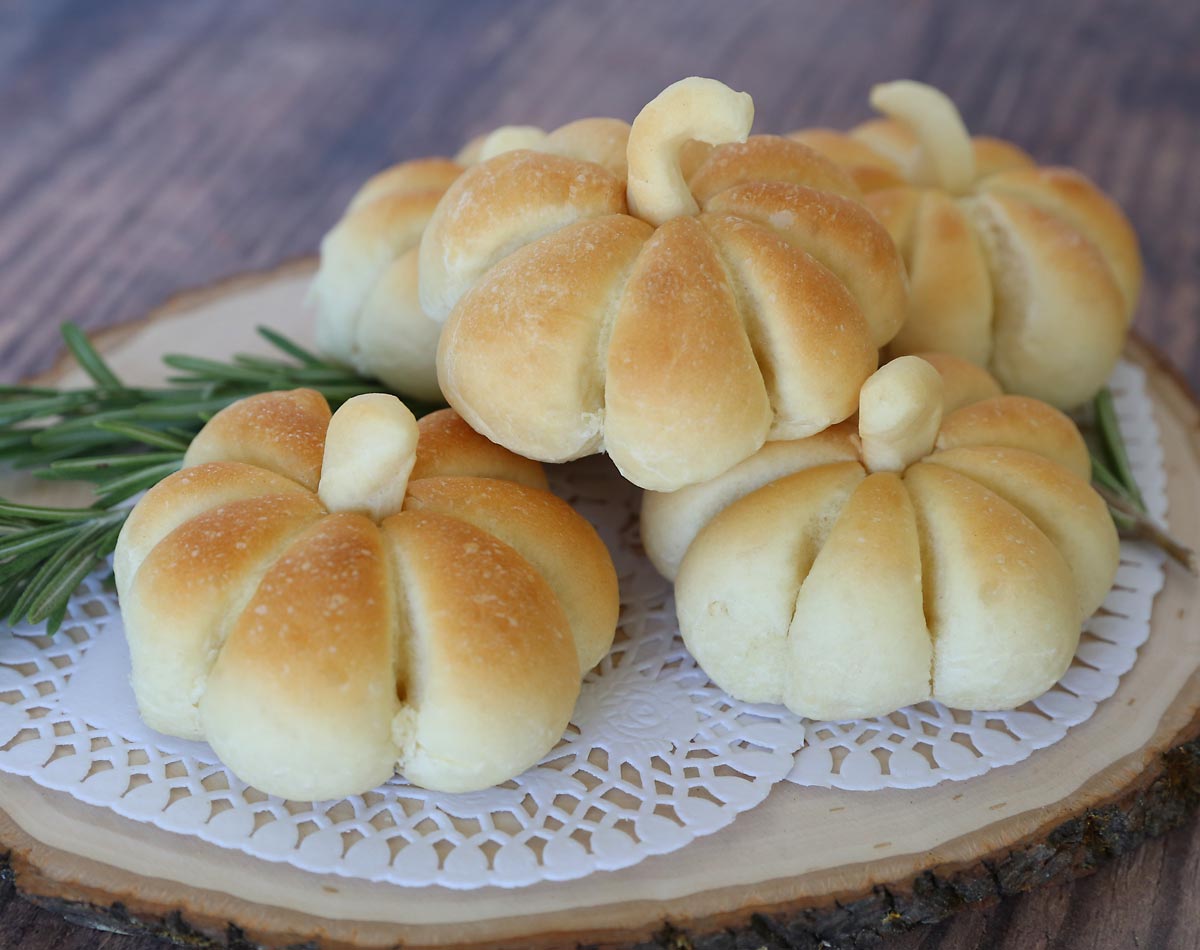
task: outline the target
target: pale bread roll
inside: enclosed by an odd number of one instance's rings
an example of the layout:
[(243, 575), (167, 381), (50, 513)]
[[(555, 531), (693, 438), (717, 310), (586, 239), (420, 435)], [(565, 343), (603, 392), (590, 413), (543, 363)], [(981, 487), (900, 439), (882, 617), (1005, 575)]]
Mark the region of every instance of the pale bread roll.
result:
[(139, 708), (146, 723), (163, 732), (207, 741), (235, 774), (264, 791), (304, 801), (367, 791), (399, 770), (418, 785), (448, 791), (467, 791), (502, 782), (538, 761), (562, 735), (585, 672), (611, 647), (618, 607), (615, 569), (595, 531), (564, 503), (547, 493), (541, 467), (488, 442), (447, 410), (417, 421), (394, 396), (356, 396), (333, 414), (318, 393), (297, 391), (250, 397), (217, 414), (194, 441), (183, 470), (157, 484), (133, 509), (118, 541), (114, 562)]
[[(997, 384), (979, 379), (979, 369), (954, 357), (904, 357), (886, 365), (865, 385), (856, 430), (847, 423), (811, 438), (771, 444), (716, 479), (669, 494), (646, 493), (642, 513), (642, 540), (653, 562), (676, 583), (677, 611), (685, 642), (713, 681), (741, 700), (783, 703), (796, 712), (819, 720), (876, 716), (929, 697), (963, 709), (1009, 709), (1039, 695), (1064, 673), (1078, 642), (1081, 622), (1098, 608), (1111, 587), (1118, 563), (1118, 538), (1108, 508), (1087, 482), (1087, 451), (1077, 428), (1057, 409), (1026, 397), (995, 395)], [(947, 397), (959, 406), (942, 417)]]
[[(641, 540), (652, 563), (663, 576), (674, 580), (686, 550), (701, 527), (736, 500), (785, 475), (834, 462), (860, 460), (862, 445), (853, 419), (804, 438), (766, 443), (759, 451), (715, 478), (668, 493), (647, 491), (642, 498)], [(988, 419), (977, 428), (972, 414), (958, 414), (957, 409), (1002, 395), (1001, 387), (985, 370), (966, 360), (946, 353), (921, 354), (941, 375), (943, 398), (943, 421), (937, 448), (974, 444), (973, 439), (995, 441), (991, 433), (1002, 434), (1007, 417), (981, 406)], [(1087, 449), (1071, 421), (1052, 408), (1038, 403), (1036, 408), (1022, 406), (1025, 415), (1034, 417), (1038, 423), (1030, 431), (1022, 430), (1028, 438), (1039, 438), (1039, 451), (1076, 471), (1080, 451), (1087, 464)]]
[(906, 261), (912, 287), (911, 316), (888, 346), (890, 355), (936, 350), (957, 354), (990, 369), (1007, 391), (1033, 396), (1068, 410), (1087, 401), (1107, 382), (1130, 324), (1142, 283), (1142, 262), (1135, 233), (1119, 207), (1081, 174), (1069, 169), (1037, 166), (1025, 152), (1008, 142), (986, 137), (969, 137), (950, 101), (930, 87), (905, 81), (875, 87), (871, 103), (890, 118), (869, 121), (844, 134), (820, 128), (790, 135), (841, 165), (866, 195), (865, 203), (887, 227)]
[(371, 177), (355, 194), (340, 221), (322, 239), (320, 265), (310, 292), (316, 311), (316, 332), (319, 349), (404, 395), (427, 401), (440, 401), (435, 356), (442, 325), (426, 317), (418, 296), (418, 243), (439, 198), (468, 165), (525, 148), (598, 164), (624, 179), (629, 124), (618, 119), (594, 118), (575, 121), (548, 133), (533, 126), (504, 126), (469, 142), (454, 160), (431, 158), (403, 162)]
[(877, 349), (896, 333), (907, 311), (907, 289), (902, 260), (885, 230), (856, 199), (858, 188), (845, 172), (804, 145), (777, 137), (747, 137), (752, 116), (750, 99), (708, 79), (677, 82), (644, 108), (627, 133), (627, 174), (563, 147), (551, 155), (544, 146), (499, 156), (471, 168), (447, 191), (422, 238), (419, 271), (421, 303), (430, 315), (447, 321), (438, 350), (439, 381), (449, 403), (478, 431), (522, 456), (557, 462), (605, 450), (623, 474), (642, 487), (664, 492), (711, 478), (752, 454), (768, 440), (808, 436), (853, 414), (858, 387), (877, 365)]
[(417, 296), (417, 248), (422, 234), (443, 192), (462, 172), (463, 166), (447, 159), (435, 158), (403, 162), (372, 177), (355, 194), (341, 220), (321, 239), (320, 264), (309, 295), (316, 309), (316, 337), (319, 350), (407, 396), (428, 401), (440, 400), (434, 356), (441, 327), (425, 315)]

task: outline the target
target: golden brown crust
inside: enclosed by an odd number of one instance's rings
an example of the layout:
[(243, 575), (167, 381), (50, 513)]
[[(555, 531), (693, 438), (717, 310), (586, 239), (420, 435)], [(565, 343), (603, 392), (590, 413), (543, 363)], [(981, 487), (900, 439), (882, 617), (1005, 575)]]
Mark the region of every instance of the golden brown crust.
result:
[(774, 416), (767, 439), (792, 439), (814, 434), (854, 413), (860, 381), (875, 370), (878, 358), (860, 308), (845, 286), (823, 265), (770, 230), (735, 216), (706, 213), (698, 219), (714, 240), (731, 282), (758, 367), (765, 384)]
[(257, 396), (216, 416), (197, 440), (205, 454), (262, 455), (293, 470), (314, 445), (325, 447), (316, 464), (320, 491), (246, 462), (212, 461), (185, 469), (156, 486), (132, 511), (115, 553), (119, 591), (133, 658), (135, 693), (146, 722), (169, 733), (208, 740), (233, 772), (267, 792), (300, 799), (332, 797), (364, 791), (404, 768), (410, 779), (431, 788), (462, 791), (501, 782), (532, 764), (558, 740), (579, 690), (580, 675), (611, 647), (619, 607), (615, 569), (595, 531), (564, 503), (546, 492), (542, 468), (487, 441), (447, 409), (418, 423), (395, 397), (373, 393), (348, 400), (331, 419), (325, 402), (306, 390)]
[(289, 391), (258, 394), (238, 401), (217, 413), (194, 438), (185, 455), (184, 468), (215, 461), (236, 461), (277, 473), (315, 492), (319, 479), (325, 436), (331, 414), (324, 397), (315, 390), (298, 389)]
[(133, 678), (140, 712), (147, 724), (161, 732), (198, 740), (205, 735), (197, 707), (210, 668), (233, 621), (244, 609), (259, 579), (292, 539), (320, 519), (325, 512), (313, 496), (302, 491), (229, 500), (180, 522), (154, 545), (121, 592), (125, 632), (131, 653)]
[(966, 202), (988, 260), (995, 305), (993, 347), (989, 368), (1007, 391), (1036, 397), (1063, 409), (1086, 403), (1108, 379), (1124, 342), (1128, 320), (1123, 296), (1099, 249), (1060, 217), (1002, 192), (991, 192)]
[(617, 118), (594, 117), (578, 120), (566, 124), (550, 132), (538, 150), (598, 164), (618, 178), (623, 179), (627, 177), (627, 164), (626, 151), (630, 130), (630, 124)]
[(947, 467), (974, 480), (1005, 500), (1031, 520), (1057, 547), (1071, 569), (1078, 598), (1078, 619), (1082, 622), (1100, 607), (1112, 585), (1119, 558), (1119, 540), (1114, 522), (1103, 499), (1089, 488), (1086, 480), (1044, 456), (1024, 449), (994, 446), (976, 446), (946, 450), (931, 455), (927, 461)]
[(417, 421), (420, 433), (415, 461), (410, 480), (449, 476), (475, 476), (507, 480), (541, 490), (547, 489), (546, 476), (541, 465), (534, 461), (517, 456), (475, 432), (457, 413), (450, 409), (442, 409), (424, 416)]
[(217, 754), (238, 776), (260, 788), (300, 801), (338, 797), (379, 784), (393, 774), (397, 753), (391, 723), (399, 708), (396, 685), (397, 636), (388, 565), (377, 526), (359, 514), (333, 514), (322, 519), (292, 543), (270, 567), (230, 631), (208, 678), (198, 705), (205, 735)]
[(863, 205), (839, 196), (777, 181), (736, 186), (716, 194), (706, 205), (706, 211), (733, 214), (761, 224), (808, 253), (838, 277), (855, 298), (871, 331), (872, 341), (877, 347), (889, 342), (903, 323), (908, 307), (908, 291), (903, 262), (889, 234)]
[(1085, 482), (1090, 481), (1091, 466), (1088, 448), (1081, 434), (1069, 417), (1047, 404), (1028, 397), (1002, 395), (973, 403), (949, 414), (944, 418), (936, 445), (939, 451), (968, 446), (991, 446), (1015, 448), (1033, 452), (1055, 462)]
[(298, 483), (268, 470), (243, 463), (219, 461), (193, 466), (167, 477), (152, 487), (134, 507), (123, 525), (114, 554), (114, 573), (119, 596), (123, 597), (143, 560), (158, 543), (179, 526), (213, 508), (247, 499), (269, 495), (302, 494), (308, 489)]
[(347, 212), (353, 211), (387, 195), (402, 193), (414, 193), (432, 191), (443, 193), (463, 171), (463, 165), (446, 158), (434, 157), (407, 161), (394, 165), (370, 177), (357, 191), (348, 205)]
[(812, 128), (789, 133), (787, 138), (803, 143), (844, 168), (862, 193), (867, 194), (879, 190), (904, 185), (904, 179), (896, 163), (875, 151), (868, 145), (842, 132), (825, 128)]
[[(934, 113), (904, 115), (905, 122), (887, 118), (866, 122), (845, 135), (820, 128), (792, 134), (843, 165), (867, 194), (866, 200), (903, 252), (912, 284), (911, 316), (888, 349), (893, 356), (935, 349), (963, 356), (991, 369), (1008, 391), (1035, 396), (1067, 410), (1088, 401), (1105, 382), (1114, 365), (1141, 288), (1142, 262), (1135, 233), (1119, 207), (1083, 176), (1070, 169), (1037, 167), (1031, 157), (1013, 143), (987, 137), (968, 138), (951, 104), (946, 104), (960, 135), (947, 134), (946, 122), (936, 123)], [(948, 159), (951, 153), (960, 158), (954, 180), (931, 173), (939, 156)], [(918, 93), (927, 102), (945, 98), (927, 87)], [(916, 95), (919, 84), (901, 82), (906, 95)], [(938, 181), (947, 191), (928, 190), (931, 181)], [(901, 181), (887, 179), (892, 171)]]
[(913, 354), (929, 363), (937, 370), (943, 381), (943, 404), (944, 420), (959, 409), (971, 404), (1002, 395), (1002, 389), (997, 381), (981, 366), (964, 358), (943, 352), (924, 351)]
[(748, 138), (746, 142), (725, 144), (714, 149), (688, 179), (688, 185), (698, 203), (703, 207), (713, 196), (733, 186), (749, 183), (775, 181), (800, 185), (858, 200), (862, 195), (851, 177), (835, 163), (801, 142), (779, 136), (759, 135)]
[(420, 299), (427, 314), (443, 322), (457, 301), (490, 268), (517, 248), (576, 221), (626, 212), (624, 182), (596, 164), (522, 149), (500, 155), (469, 169), (448, 189), (423, 237), (420, 252)]
[(609, 343), (605, 376), (605, 448), (625, 477), (644, 488), (667, 491), (717, 475), (761, 446), (773, 421), (769, 399), (722, 263), (708, 234), (695, 218), (679, 217), (658, 228), (643, 247), (621, 297)]
[(447, 400), (474, 428), (503, 445), (520, 448), (520, 454), (546, 461), (563, 461), (598, 451), (603, 446), (605, 357), (609, 330), (630, 271), (652, 229), (645, 223), (625, 215), (610, 215), (569, 225), (553, 235), (518, 249), (494, 268), (460, 301), (446, 324), (439, 350), (439, 378)]
[(611, 648), (619, 610), (617, 576), (608, 551), (593, 528), (566, 503), (550, 493), (491, 478), (455, 477), (435, 477), (412, 482), (404, 510), (436, 513), (467, 522), (514, 548), (547, 582), (554, 591), (571, 627), (582, 674), (596, 665)]
[(498, 783), (534, 764), (562, 735), (579, 692), (579, 663), (567, 619), (549, 585), (516, 551), (496, 538), (463, 521), (431, 513), (404, 512), (382, 523), (408, 606), (411, 663), (405, 698), (407, 714), (397, 723), (404, 775), (422, 786), (445, 791), (470, 791)]
[[(748, 95), (696, 76), (670, 86), (643, 110), (628, 132), (626, 181), (588, 162), (530, 152), (501, 155), (469, 171), (446, 193), (421, 243), (420, 296), (428, 311), (448, 317), (438, 352), (439, 380), (449, 402), (477, 431), (525, 456), (556, 462), (606, 450), (628, 478), (642, 487), (665, 492), (713, 475), (757, 449), (765, 438), (798, 437), (845, 418), (853, 407), (854, 393), (904, 319), (908, 299), (903, 263), (885, 229), (857, 200), (859, 189), (836, 164), (800, 142), (777, 136), (747, 137), (754, 111)], [(610, 123), (609, 146), (627, 131)]]
[(1130, 223), (1118, 206), (1083, 175), (1073, 169), (1052, 167), (1015, 170), (996, 175), (980, 185), (985, 192), (1012, 196), (1061, 218), (1098, 248), (1123, 294), (1127, 317), (1131, 317), (1140, 293), (1142, 278), (1142, 263), (1136, 235)]
[(981, 180), (1000, 173), (1018, 169), (1034, 167), (1036, 163), (1030, 155), (1014, 143), (988, 136), (973, 136), (972, 140), (976, 177)]

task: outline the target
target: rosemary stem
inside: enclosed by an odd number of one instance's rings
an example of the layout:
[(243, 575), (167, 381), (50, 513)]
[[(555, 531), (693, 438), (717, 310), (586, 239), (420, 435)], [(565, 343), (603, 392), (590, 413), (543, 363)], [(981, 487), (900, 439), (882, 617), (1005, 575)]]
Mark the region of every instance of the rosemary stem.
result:
[(1112, 511), (1126, 520), (1130, 527), (1124, 530), (1127, 535), (1135, 539), (1147, 541), (1161, 548), (1174, 560), (1194, 575), (1200, 576), (1200, 568), (1194, 551), (1173, 537), (1147, 514), (1121, 495), (1100, 484), (1095, 484), (1095, 489), (1107, 503)]

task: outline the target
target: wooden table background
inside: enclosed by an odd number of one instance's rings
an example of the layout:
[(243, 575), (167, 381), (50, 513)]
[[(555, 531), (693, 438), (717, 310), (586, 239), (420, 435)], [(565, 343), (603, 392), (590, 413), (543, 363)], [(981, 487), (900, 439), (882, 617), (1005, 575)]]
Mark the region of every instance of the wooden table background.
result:
[[(755, 96), (758, 130), (779, 131), (815, 124), (843, 126), (867, 117), (866, 92), (872, 82), (910, 76), (942, 86), (959, 104), (970, 128), (1011, 138), (1045, 161), (1078, 166), (1126, 207), (1142, 239), (1148, 275), (1136, 325), (1197, 388), (1200, 368), (1200, 3), (1060, 3), (726, 2), (428, 0), (420, 3), (197, 0), (0, 0), (0, 379), (10, 381), (47, 367), (58, 353), (57, 324), (67, 318), (93, 330), (136, 318), (172, 293), (311, 252), (361, 179), (393, 160), (454, 150), (467, 136), (504, 122), (553, 125), (589, 114), (629, 117), (667, 83), (689, 74), (712, 75)], [(1011, 898), (884, 942), (885, 950), (989, 948), (1200, 948), (1200, 822), (1193, 822), (1073, 883)], [(0, 880), (0, 948), (150, 950), (159, 941), (82, 931), (18, 898), (8, 879)]]

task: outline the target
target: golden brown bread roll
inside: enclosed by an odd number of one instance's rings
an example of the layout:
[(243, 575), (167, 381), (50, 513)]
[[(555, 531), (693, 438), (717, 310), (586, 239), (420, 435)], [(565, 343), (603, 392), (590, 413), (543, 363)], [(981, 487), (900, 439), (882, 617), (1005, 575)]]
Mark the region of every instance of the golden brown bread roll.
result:
[(806, 147), (777, 136), (747, 137), (754, 112), (750, 98), (711, 80), (692, 78), (674, 84), (644, 108), (626, 134), (627, 177), (567, 150), (512, 150), (472, 167), (446, 191), (421, 241), (419, 276), (421, 304), (435, 319), (447, 319), (438, 354), (439, 381), (447, 399), (477, 431), (521, 455), (556, 462), (606, 450), (626, 477), (642, 487), (670, 490), (715, 476), (771, 440), (807, 436), (853, 413), (859, 386), (877, 364), (877, 349), (893, 336), (904, 318), (908, 299), (902, 261), (886, 232), (856, 199), (859, 190), (844, 172)]
[(1135, 233), (1118, 206), (1076, 170), (1039, 166), (1017, 146), (995, 139), (969, 136), (953, 104), (936, 89), (905, 80), (878, 86), (871, 93), (871, 103), (889, 118), (870, 121), (845, 134), (821, 128), (790, 135), (842, 165), (866, 195), (865, 202), (889, 230), (906, 260), (912, 289), (911, 316), (889, 346), (890, 355), (916, 354), (929, 350), (952, 352), (991, 369), (1006, 391), (1030, 395), (1068, 410), (1089, 400), (1108, 379), (1119, 353), (1139, 295), (1143, 269)]
[(402, 162), (371, 177), (352, 198), (341, 220), (322, 238), (320, 264), (312, 286), (318, 347), (325, 353), (380, 381), (398, 393), (428, 401), (441, 400), (437, 381), (436, 352), (441, 325), (428, 318), (419, 303), (417, 291), (417, 250), (422, 233), (441, 195), (468, 165), (517, 149), (531, 149), (601, 164), (620, 178), (625, 176), (625, 148), (630, 125), (614, 118), (590, 118), (572, 122), (549, 133), (532, 126), (504, 126), (470, 141), (454, 159), (430, 158)]
[(581, 677), (611, 646), (618, 610), (616, 575), (606, 549), (590, 525), (546, 489), (541, 467), (488, 442), (448, 409), (417, 421), (397, 398), (379, 394), (353, 398), (332, 414), (319, 393), (300, 390), (250, 397), (218, 413), (193, 441), (182, 470), (157, 485), (135, 506), (118, 540), (114, 564), (139, 709), (147, 724), (162, 732), (207, 741), (235, 775), (269, 793), (306, 801), (367, 791), (399, 771), (416, 784), (443, 791), (469, 791), (502, 782), (538, 761), (561, 737), (579, 691)]
[[(783, 703), (797, 713), (822, 720), (874, 716), (932, 697), (958, 709), (1015, 708), (1050, 687), (1066, 671), (1078, 642), (1081, 622), (1103, 602), (1118, 567), (1118, 538), (1106, 505), (1088, 484), (1088, 453), (1079, 432), (1059, 410), (1027, 397), (993, 395), (943, 415), (943, 379), (930, 363), (909, 355), (883, 366), (863, 387), (857, 424), (843, 423), (808, 439), (770, 444), (716, 480), (668, 494), (646, 493), (642, 515), (642, 539), (658, 570), (674, 580), (680, 629), (690, 650), (713, 681), (742, 701)], [(949, 378), (958, 371), (951, 358), (938, 360)], [(959, 379), (951, 384), (960, 395), (968, 389)]]

